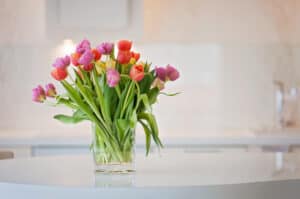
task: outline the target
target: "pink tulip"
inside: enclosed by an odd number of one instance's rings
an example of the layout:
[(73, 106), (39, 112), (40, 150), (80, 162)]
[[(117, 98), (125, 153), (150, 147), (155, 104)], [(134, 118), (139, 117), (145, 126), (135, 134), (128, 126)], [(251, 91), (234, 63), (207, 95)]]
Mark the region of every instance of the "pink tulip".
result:
[(82, 40), (76, 47), (76, 52), (81, 54), (88, 50), (89, 51), (91, 50), (91, 46), (89, 41), (86, 39)]
[(174, 81), (179, 78), (180, 75), (178, 71), (173, 66), (169, 65), (167, 65), (166, 68), (166, 74), (168, 79), (172, 81)]
[(98, 46), (97, 45), (97, 50), (102, 54), (107, 55), (111, 54), (112, 51), (114, 47), (114, 44), (113, 43), (105, 42), (103, 43)]
[(32, 99), (33, 101), (41, 103), (45, 101), (46, 98), (45, 91), (41, 85), (37, 85), (39, 86), (33, 89), (32, 90)]
[(55, 86), (51, 83), (50, 83), (45, 86), (46, 90), (46, 96), (51, 97), (55, 97), (56, 95), (56, 90)]
[(157, 78), (153, 81), (152, 86), (152, 87), (156, 87), (160, 90), (163, 90), (165, 86), (164, 87), (165, 84), (166, 83), (159, 78)]
[(155, 70), (157, 77), (162, 81), (166, 81), (167, 76), (166, 75), (166, 69), (162, 67), (156, 67)]
[(120, 79), (120, 75), (118, 71), (114, 69), (110, 68), (111, 69), (108, 69), (106, 74), (107, 76), (107, 83), (109, 86), (110, 87), (114, 87), (119, 83)]
[(70, 58), (67, 54), (65, 57), (61, 57), (57, 58), (53, 64), (53, 67), (61, 69), (63, 69), (63, 70), (67, 68), (70, 64)]
[(79, 57), (78, 63), (85, 66), (89, 65), (94, 58), (94, 57), (93, 53), (89, 50), (88, 50), (84, 52), (80, 58)]

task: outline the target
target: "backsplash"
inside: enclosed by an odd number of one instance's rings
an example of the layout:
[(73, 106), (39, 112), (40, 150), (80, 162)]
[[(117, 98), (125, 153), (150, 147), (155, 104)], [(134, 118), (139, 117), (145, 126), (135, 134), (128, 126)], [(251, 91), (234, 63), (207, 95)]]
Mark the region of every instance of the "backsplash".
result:
[[(280, 81), (287, 87), (300, 87), (300, 56), (299, 37), (298, 14), (297, 9), (300, 5), (297, 1), (259, 0), (231, 1), (207, 0), (190, 0), (187, 5), (184, 1), (176, 0), (172, 1), (168, 0), (128, 0), (124, 8), (119, 8), (124, 15), (128, 14), (127, 26), (112, 33), (106, 30), (90, 29), (68, 38), (72, 31), (67, 31), (62, 28), (58, 31), (49, 30), (49, 22), (55, 28), (58, 22), (49, 17), (49, 12), (56, 12), (55, 7), (48, 8), (49, 5), (55, 6), (52, 0), (29, 0), (25, 1), (17, 0), (4, 0), (0, 8), (0, 21), (1, 27), (6, 27), (0, 31), (0, 132), (6, 130), (48, 132), (79, 132), (88, 131), (89, 124), (80, 124), (76, 126), (66, 126), (52, 119), (52, 115), (60, 111), (55, 108), (35, 105), (31, 101), (31, 89), (36, 86), (36, 82), (48, 80), (42, 83), (54, 82), (50, 76), (50, 68), (54, 59), (59, 53), (57, 49), (64, 39), (72, 39), (75, 43), (86, 37), (90, 39), (94, 45), (104, 40), (115, 40), (123, 36), (134, 41), (136, 50), (141, 52), (143, 60), (152, 60), (153, 64), (164, 65), (169, 63), (178, 67), (181, 73), (181, 79), (168, 87), (168, 92), (177, 91), (183, 91), (180, 95), (170, 100), (165, 96), (161, 96), (154, 110), (157, 114), (161, 132), (164, 136), (219, 136), (237, 134), (253, 135), (253, 131), (264, 129), (271, 129), (276, 126), (275, 81)], [(134, 5), (138, 11), (133, 14), (124, 9), (132, 9)], [(165, 17), (165, 10), (173, 10), (168, 17)], [(59, 21), (58, 13), (51, 13)], [(67, 19), (72, 21), (72, 16)]]
[[(275, 124), (275, 95), (274, 80), (279, 80), (289, 85), (296, 85), (299, 75), (296, 67), (299, 60), (295, 57), (300, 49), (280, 45), (260, 46), (241, 46), (213, 45), (164, 43), (164, 44), (152, 43), (148, 44), (137, 44), (136, 50), (142, 49), (142, 60), (152, 60), (153, 64), (162, 65), (170, 63), (178, 67), (181, 73), (181, 79), (172, 86), (172, 82), (167, 92), (183, 91), (178, 97), (169, 99), (165, 96), (161, 96), (154, 110), (157, 114), (162, 134), (170, 136), (175, 135), (189, 135), (193, 136), (204, 135), (219, 135), (235, 133), (246, 133), (255, 129), (272, 128)], [(67, 127), (50, 118), (59, 110), (50, 107), (39, 106), (31, 102), (31, 90), (38, 81), (46, 79), (44, 83), (53, 82), (49, 74), (50, 68), (55, 56), (55, 46), (41, 46), (37, 47), (27, 46), (1, 47), (0, 67), (1, 111), (0, 129), (30, 130), (45, 131), (53, 130), (60, 131), (71, 129), (77, 131), (85, 131), (85, 125), (79, 125), (79, 128)], [(15, 70), (10, 70), (11, 66)], [(65, 111), (62, 107), (61, 111)]]

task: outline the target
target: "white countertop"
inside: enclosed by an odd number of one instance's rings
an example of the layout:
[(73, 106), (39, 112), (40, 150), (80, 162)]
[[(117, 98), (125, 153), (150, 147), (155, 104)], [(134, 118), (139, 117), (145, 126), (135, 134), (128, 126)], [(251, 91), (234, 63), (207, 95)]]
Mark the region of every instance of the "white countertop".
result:
[(146, 158), (142, 154), (137, 154), (136, 161), (137, 172), (130, 175), (113, 175), (95, 174), (93, 168), (93, 161), (91, 156), (71, 156), (41, 157), (7, 160), (0, 161), (0, 193), (8, 198), (31, 198), (55, 199), (62, 198), (120, 198), (120, 194), (124, 198), (198, 198), (205, 195), (204, 198), (223, 199), (245, 198), (268, 199), (297, 198), (300, 193), (300, 170), (300, 154), (294, 153), (283, 154), (279, 153), (257, 153), (241, 152), (231, 153), (227, 152), (217, 153), (194, 153), (178, 152), (166, 153), (162, 152), (161, 155), (153, 154)]
[[(300, 154), (292, 153), (286, 154), (238, 152), (232, 153), (228, 152), (212, 153), (191, 153), (181, 152), (163, 153), (159, 156), (158, 154), (153, 154), (146, 158), (141, 154), (137, 154), (136, 161), (137, 172), (129, 177), (131, 181), (127, 183), (136, 187), (163, 187), (165, 186), (170, 187), (174, 186), (177, 187), (213, 185), (236, 184), (254, 182), (270, 181), (296, 179), (300, 179)], [(10, 160), (4, 160), (0, 161), (0, 182), (6, 182), (22, 184), (43, 185), (77, 187), (93, 187), (99, 185), (103, 185), (107, 180), (107, 176), (103, 175), (95, 175), (93, 168), (93, 159), (89, 156), (58, 156), (54, 157), (41, 157)], [(126, 177), (117, 177), (114, 179), (123, 178), (126, 182)], [(119, 179), (121, 184), (123, 179)]]

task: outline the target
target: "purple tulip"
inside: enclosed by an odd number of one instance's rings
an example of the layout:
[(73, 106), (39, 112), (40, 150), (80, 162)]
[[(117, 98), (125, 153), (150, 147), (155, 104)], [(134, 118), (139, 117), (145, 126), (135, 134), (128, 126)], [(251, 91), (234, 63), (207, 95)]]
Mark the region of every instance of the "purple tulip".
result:
[(33, 89), (32, 90), (32, 100), (36, 102), (43, 103), (46, 98), (45, 91), (41, 85), (37, 85), (39, 86)]
[(120, 75), (118, 71), (114, 69), (110, 68), (111, 69), (108, 69), (106, 74), (107, 76), (107, 83), (109, 87), (114, 87), (119, 83), (120, 79)]
[(61, 57), (57, 58), (53, 64), (53, 67), (63, 69), (63, 70), (67, 68), (70, 64), (70, 58), (67, 54), (65, 57)]
[(46, 91), (46, 96), (51, 97), (55, 97), (56, 93), (56, 89), (54, 85), (51, 83), (47, 84), (45, 87), (46, 89), (45, 93)]
[(167, 76), (166, 75), (166, 69), (162, 67), (156, 67), (155, 70), (157, 76), (160, 80), (165, 81), (166, 81)]
[(94, 57), (92, 52), (89, 50), (87, 51), (85, 51), (82, 55), (78, 61), (79, 64), (86, 66), (90, 64)]
[(76, 52), (81, 54), (88, 50), (88, 51), (91, 50), (91, 46), (89, 41), (86, 39), (82, 40), (76, 47)]
[(173, 66), (169, 65), (167, 65), (166, 68), (166, 74), (168, 79), (172, 81), (174, 81), (179, 78), (180, 75), (178, 71)]
[(111, 54), (111, 53), (113, 49), (114, 45), (113, 43), (105, 42), (97, 46), (97, 50), (102, 54), (108, 55)]

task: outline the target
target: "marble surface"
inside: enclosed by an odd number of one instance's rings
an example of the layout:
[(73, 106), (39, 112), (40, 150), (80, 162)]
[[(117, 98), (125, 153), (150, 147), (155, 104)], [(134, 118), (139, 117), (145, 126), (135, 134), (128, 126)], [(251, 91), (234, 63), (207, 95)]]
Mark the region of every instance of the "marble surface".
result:
[(172, 152), (161, 152), (161, 155), (153, 154), (146, 158), (141, 154), (137, 154), (136, 159), (136, 173), (128, 175), (113, 175), (95, 174), (93, 161), (91, 156), (63, 156), (49, 157), (23, 158), (12, 160), (6, 160), (0, 161), (0, 183), (20, 184), (31, 185), (43, 185), (65, 187), (79, 187), (83, 188), (115, 186), (136, 187), (190, 187), (210, 185), (217, 185), (238, 184), (258, 182), (275, 181), (298, 179), (300, 178), (300, 154), (296, 153), (287, 153), (237, 152), (179, 152), (174, 151)]

